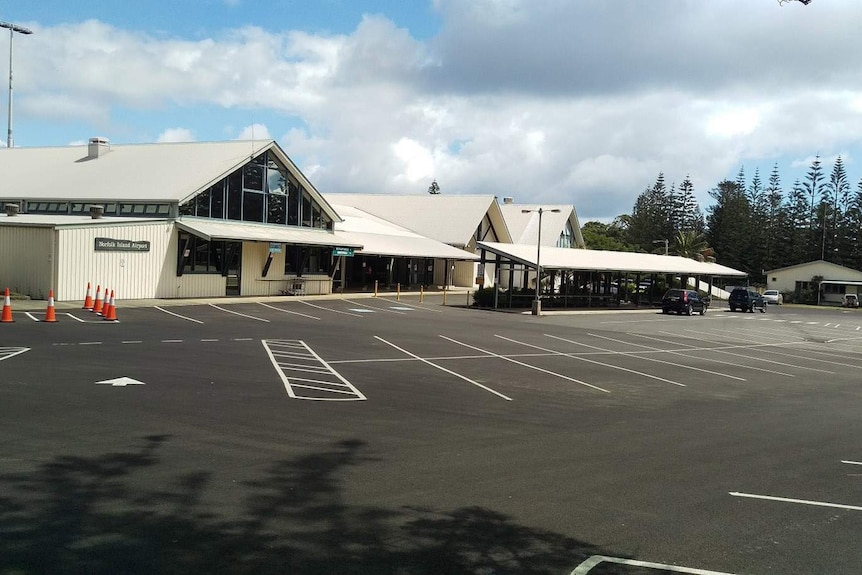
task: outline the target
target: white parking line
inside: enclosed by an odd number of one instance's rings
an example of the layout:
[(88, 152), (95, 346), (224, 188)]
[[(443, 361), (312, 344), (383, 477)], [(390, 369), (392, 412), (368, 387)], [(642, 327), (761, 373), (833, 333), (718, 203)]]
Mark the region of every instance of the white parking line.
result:
[(65, 313), (66, 316), (70, 317), (70, 318), (82, 323), (87, 323), (85, 320), (81, 319), (70, 313)]
[(164, 309), (158, 306), (154, 306), (154, 308), (167, 314), (189, 321), (200, 324), (203, 324), (204, 322), (199, 320), (181, 315)]
[(842, 460), (841, 463), (845, 464), (858, 465), (862, 465), (862, 462), (852, 461), (846, 460)]
[[(729, 354), (735, 357), (743, 357), (747, 358), (750, 356), (735, 354), (725, 350), (700, 348), (696, 346), (688, 344), (683, 344), (675, 341), (643, 335), (641, 334), (632, 333), (628, 335), (655, 341), (677, 345), (681, 345), (687, 348), (692, 348), (688, 353), (696, 351), (703, 351)], [(709, 358), (701, 358), (702, 360), (723, 364), (759, 371), (790, 377), (795, 377), (795, 375), (768, 369), (751, 366)], [(664, 350), (668, 353), (681, 355), (685, 355), (684, 352)]]
[(270, 323), (270, 320), (249, 315), (234, 311), (226, 309), (214, 304), (208, 304), (212, 307), (228, 313), (251, 319), (258, 321)]
[(426, 364), (459, 378), (496, 395), (508, 401), (512, 401), (512, 399), (488, 387), (462, 375), (434, 363), (426, 359), (420, 357), (398, 346), (383, 339), (378, 336), (373, 336), (378, 340)]
[[(417, 309), (425, 311), (433, 312), (438, 313), (443, 313), (442, 310), (429, 307), (425, 304), (420, 303), (418, 304), (409, 304), (411, 307), (411, 309)], [(379, 298), (382, 301), (386, 301), (390, 303), (395, 303), (400, 305), (404, 305), (404, 303), (400, 301), (382, 297)]]
[(611, 392), (599, 387), (565, 375), (541, 368), (492, 352), (461, 342), (442, 335), (440, 337), (449, 341), (481, 352), (486, 353), (490, 356), (505, 360), (522, 366), (567, 380), (606, 393)]
[(495, 335), (495, 337), (514, 343), (547, 352), (553, 355), (558, 355), (602, 366), (627, 372), (679, 386), (686, 387), (685, 384), (674, 381), (650, 374), (607, 363), (597, 361), (573, 354), (565, 353), (518, 341), (499, 335)]
[[(343, 301), (355, 305), (375, 311), (385, 311), (402, 315), (407, 315), (402, 311), (398, 311), (391, 309), (373, 306), (352, 300), (348, 299), (344, 299)], [(366, 310), (350, 310), (353, 311), (357, 311), (361, 312)]]
[(321, 318), (297, 312), (276, 307), (262, 302), (257, 302), (262, 306), (284, 313), (296, 315), (316, 320), (320, 320)]
[(311, 303), (306, 301), (301, 300), (300, 303), (307, 306), (318, 309), (334, 313), (352, 316), (357, 317), (363, 317), (359, 314), (355, 313), (351, 313), (338, 310), (317, 305)]
[[(745, 378), (688, 365), (658, 359), (644, 356), (643, 352), (620, 352), (569, 340), (562, 338), (557, 338), (570, 343), (625, 356), (634, 357), (639, 359), (661, 363), (687, 369), (719, 376), (740, 381), (747, 381)], [(587, 333), (592, 337), (612, 341), (629, 345), (637, 345), (625, 341), (598, 335), (597, 334)]]
[(835, 503), (789, 498), (764, 495), (753, 494), (737, 492), (728, 492), (731, 496), (789, 503), (801, 504), (813, 506), (833, 508), (843, 509), (857, 511), (862, 511), (862, 506), (848, 505)]
[(579, 565), (570, 575), (587, 575), (592, 568), (604, 562), (624, 565), (636, 567), (641, 567), (678, 573), (682, 573), (692, 575), (734, 575), (730, 573), (699, 569), (683, 567), (672, 565), (598, 555), (594, 555)]

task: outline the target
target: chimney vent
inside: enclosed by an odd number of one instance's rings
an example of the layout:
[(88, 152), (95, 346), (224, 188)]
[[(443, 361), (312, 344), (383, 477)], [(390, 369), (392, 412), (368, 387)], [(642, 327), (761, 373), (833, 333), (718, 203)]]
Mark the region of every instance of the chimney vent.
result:
[(503, 199), (503, 203), (506, 204), (513, 204), (514, 202), (514, 198), (512, 197), (504, 197)]
[(104, 212), (104, 206), (100, 205), (90, 205), (90, 215), (92, 219), (99, 219), (103, 216)]
[(94, 159), (99, 158), (110, 150), (110, 143), (108, 139), (103, 137), (94, 137), (89, 139), (88, 150), (88, 159)]
[(5, 205), (5, 212), (8, 217), (13, 217), (19, 215), (19, 204), (7, 203)]

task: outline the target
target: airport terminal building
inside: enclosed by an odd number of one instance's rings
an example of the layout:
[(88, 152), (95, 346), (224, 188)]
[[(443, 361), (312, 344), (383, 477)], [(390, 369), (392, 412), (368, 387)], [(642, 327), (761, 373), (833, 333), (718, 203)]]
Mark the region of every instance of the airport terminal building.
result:
[[(328, 294), (344, 268), (344, 259), (363, 249), (365, 239), (376, 246), (393, 233), (337, 232), (341, 217), (274, 141), (113, 145), (101, 138), (92, 138), (88, 145), (50, 148), (11, 148), (0, 153), (0, 202), (6, 210), (0, 216), (0, 284), (36, 299), (46, 299), (52, 289), (58, 301), (82, 299), (87, 282), (114, 290), (122, 299), (211, 297), (229, 295)], [(478, 256), (426, 239), (409, 244), (415, 253), (397, 255), (474, 261)]]

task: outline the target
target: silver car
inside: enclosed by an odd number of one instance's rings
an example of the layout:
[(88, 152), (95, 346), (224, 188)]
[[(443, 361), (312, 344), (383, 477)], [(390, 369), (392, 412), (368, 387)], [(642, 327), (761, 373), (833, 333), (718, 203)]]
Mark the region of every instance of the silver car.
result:
[(763, 294), (763, 299), (769, 304), (779, 305), (783, 304), (783, 295), (777, 290), (766, 290)]

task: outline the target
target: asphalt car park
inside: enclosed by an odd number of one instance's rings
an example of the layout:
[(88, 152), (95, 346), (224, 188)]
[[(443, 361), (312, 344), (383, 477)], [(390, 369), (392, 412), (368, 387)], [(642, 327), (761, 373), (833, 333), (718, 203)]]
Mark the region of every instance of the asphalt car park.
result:
[(771, 307), (768, 314), (733, 314), (714, 305), (704, 317), (664, 316), (659, 309), (536, 316), (446, 307), (412, 298), (323, 300), (293, 299), (119, 308), (119, 323), (101, 322), (81, 310), (58, 310), (58, 324), (41, 323), (16, 310), (14, 324), (0, 324), (0, 419), (5, 440), (0, 465), (0, 563), (5, 571), (35, 572), (474, 573), (632, 574), (653, 573), (857, 573), (862, 557), (857, 541), (862, 522), (862, 467), (859, 369), (862, 365), (862, 315), (857, 311)]

